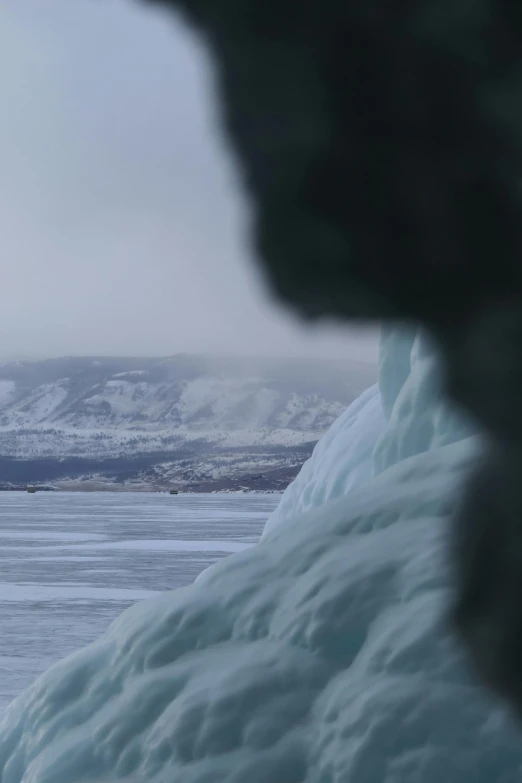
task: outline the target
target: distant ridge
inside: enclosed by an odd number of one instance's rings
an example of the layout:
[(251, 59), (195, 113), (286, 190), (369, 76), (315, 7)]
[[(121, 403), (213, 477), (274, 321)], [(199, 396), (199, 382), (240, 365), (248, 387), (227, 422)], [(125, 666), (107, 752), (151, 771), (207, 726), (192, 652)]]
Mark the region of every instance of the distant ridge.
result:
[(150, 485), (177, 480), (183, 486), (209, 484), (227, 485), (232, 474), (240, 476), (275, 470), (284, 473), (282, 481), (306, 459), (316, 441), (347, 406), (362, 390), (376, 381), (377, 367), (358, 361), (221, 357), (184, 354), (162, 358), (109, 357), (71, 357), (0, 363), (0, 481), (39, 481), (96, 478)]

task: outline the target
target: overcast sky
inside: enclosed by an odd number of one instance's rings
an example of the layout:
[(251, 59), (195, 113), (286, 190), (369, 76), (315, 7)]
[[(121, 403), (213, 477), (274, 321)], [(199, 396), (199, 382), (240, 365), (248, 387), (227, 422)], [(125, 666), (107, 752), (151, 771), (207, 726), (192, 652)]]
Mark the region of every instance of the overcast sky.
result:
[(0, 0), (0, 92), (2, 103), (0, 130), (0, 251), (3, 265), (0, 292), (0, 357), (99, 354), (160, 355), (187, 352), (348, 356), (375, 359), (376, 333), (330, 328), (308, 330), (270, 300), (258, 276), (247, 238), (245, 207), (235, 179), (233, 162), (222, 137), (210, 87), (209, 66), (198, 43), (180, 22), (128, 0)]

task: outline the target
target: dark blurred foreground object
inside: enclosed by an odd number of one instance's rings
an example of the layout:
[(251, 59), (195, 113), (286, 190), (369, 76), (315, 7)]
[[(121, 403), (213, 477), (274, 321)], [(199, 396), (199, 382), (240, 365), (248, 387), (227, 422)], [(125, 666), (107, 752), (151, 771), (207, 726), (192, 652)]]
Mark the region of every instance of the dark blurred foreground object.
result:
[(163, 0), (163, 4), (181, 10), (202, 34), (214, 56), (224, 115), (255, 210), (255, 234), (260, 258), (277, 295), (307, 317), (332, 315), (350, 319), (398, 319), (423, 323), (437, 339), (445, 357), (448, 391), (483, 425), (490, 443), (479, 474), (471, 481), (453, 527), (457, 595), (453, 618), (483, 678), (522, 712), (522, 209), (522, 1), (518, 0), (178, 0)]

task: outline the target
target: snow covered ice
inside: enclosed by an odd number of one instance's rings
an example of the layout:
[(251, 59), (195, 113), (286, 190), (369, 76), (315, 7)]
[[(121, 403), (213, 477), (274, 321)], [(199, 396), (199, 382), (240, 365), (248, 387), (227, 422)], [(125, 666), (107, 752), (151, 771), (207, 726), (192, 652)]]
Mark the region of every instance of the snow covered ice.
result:
[(479, 440), (470, 426), (441, 401), (435, 357), (424, 337), (390, 330), (382, 338), (380, 389), (367, 390), (332, 427), (283, 498), (258, 545), (222, 560), (201, 574), (193, 585), (134, 605), (122, 615), (98, 641), (54, 666), (12, 704), (0, 727), (0, 783), (70, 783), (111, 780), (256, 783), (513, 783), (522, 777), (522, 742), (505, 711), (475, 682), (464, 657), (446, 629), (445, 615), (450, 587), (444, 525), (456, 499), (456, 487), (479, 451)]

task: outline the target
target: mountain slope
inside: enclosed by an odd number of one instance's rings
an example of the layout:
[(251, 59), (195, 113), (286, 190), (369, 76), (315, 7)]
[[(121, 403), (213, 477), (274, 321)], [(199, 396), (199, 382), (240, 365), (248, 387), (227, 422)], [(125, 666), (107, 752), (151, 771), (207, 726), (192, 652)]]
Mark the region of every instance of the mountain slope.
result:
[(375, 380), (376, 368), (360, 362), (348, 362), (200, 357), (183, 355), (167, 358), (71, 358), (0, 364), (0, 480), (8, 481), (21, 471), (29, 472), (29, 481), (93, 474), (126, 474), (127, 480), (147, 472), (151, 483), (178, 481), (182, 486), (211, 478), (220, 481), (236, 469), (239, 477), (244, 472), (240, 466), (249, 462), (264, 470), (300, 466), (317, 440), (355, 397)]

